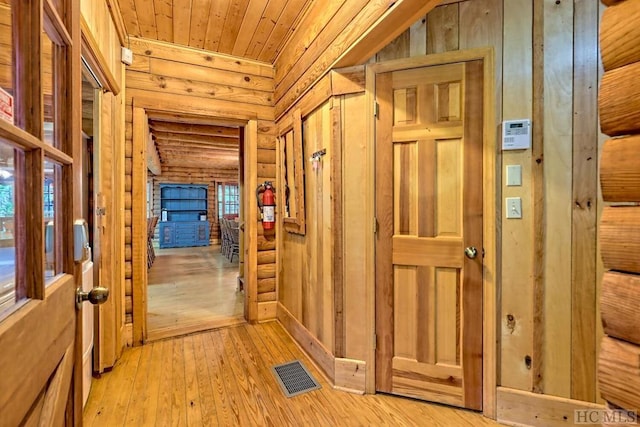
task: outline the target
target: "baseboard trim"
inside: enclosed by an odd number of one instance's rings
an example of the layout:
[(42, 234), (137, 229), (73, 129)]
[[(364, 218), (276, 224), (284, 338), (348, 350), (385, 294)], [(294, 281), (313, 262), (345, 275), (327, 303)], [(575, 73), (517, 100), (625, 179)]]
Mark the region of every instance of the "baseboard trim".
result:
[(335, 358), (335, 388), (357, 394), (364, 394), (366, 387), (367, 363), (360, 360), (341, 358)]
[(574, 411), (588, 409), (606, 409), (603, 405), (587, 402), (517, 390), (501, 387), (497, 388), (497, 422), (513, 426), (530, 426), (553, 427), (560, 426), (565, 427), (574, 425)]
[(328, 378), (330, 382), (335, 383), (335, 359), (332, 353), (324, 347), (324, 345), (305, 328), (281, 303), (277, 303), (277, 319), (287, 331), (314, 362), (323, 372)]

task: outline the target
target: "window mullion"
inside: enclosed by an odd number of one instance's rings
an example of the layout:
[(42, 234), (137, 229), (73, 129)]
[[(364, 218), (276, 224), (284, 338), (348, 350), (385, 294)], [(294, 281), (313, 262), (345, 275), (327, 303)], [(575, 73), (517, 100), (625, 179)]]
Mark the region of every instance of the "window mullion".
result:
[(15, 124), (40, 139), (44, 136), (43, 122), (44, 110), (42, 75), (42, 41), (43, 15), (42, 0), (20, 0), (12, 3), (13, 29), (13, 62), (16, 70), (14, 74)]
[(24, 207), (22, 219), (25, 223), (25, 240), (20, 242), (20, 246), (24, 245), (24, 249), (16, 244), (16, 249), (25, 251), (24, 255), (27, 268), (27, 273), (25, 279), (28, 297), (38, 299), (44, 299), (44, 215), (43, 211), (44, 177), (44, 157), (43, 150), (37, 149), (25, 152), (25, 184)]

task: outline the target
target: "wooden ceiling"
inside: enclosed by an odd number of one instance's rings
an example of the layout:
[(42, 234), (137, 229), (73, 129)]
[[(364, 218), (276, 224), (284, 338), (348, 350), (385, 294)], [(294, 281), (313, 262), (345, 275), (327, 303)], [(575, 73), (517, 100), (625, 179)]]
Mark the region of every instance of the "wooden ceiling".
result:
[[(152, 39), (265, 62), (272, 64), (313, 0), (117, 0), (128, 35)], [(235, 126), (200, 124), (192, 118), (162, 117), (150, 118), (150, 126), (163, 171), (169, 168), (197, 168), (238, 169), (239, 127)]]
[(204, 124), (181, 123), (174, 118), (166, 118), (156, 117), (149, 120), (150, 130), (155, 143), (163, 170), (173, 167), (182, 168), (207, 169), (212, 168), (237, 170), (239, 159), (239, 127)]
[(127, 33), (134, 36), (163, 41), (266, 62), (273, 63), (312, 1), (313, 0), (118, 0), (119, 5)]

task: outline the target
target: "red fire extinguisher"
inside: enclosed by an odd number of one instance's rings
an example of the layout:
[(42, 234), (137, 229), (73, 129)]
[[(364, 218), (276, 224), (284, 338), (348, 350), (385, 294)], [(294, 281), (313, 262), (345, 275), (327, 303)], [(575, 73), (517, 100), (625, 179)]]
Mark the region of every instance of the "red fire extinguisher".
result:
[[(275, 190), (270, 181), (266, 181), (257, 187), (256, 194), (259, 208), (261, 209), (262, 215), (263, 228), (266, 230), (270, 230), (274, 228), (275, 224), (275, 198), (274, 194)], [(262, 200), (260, 196), (262, 193)]]

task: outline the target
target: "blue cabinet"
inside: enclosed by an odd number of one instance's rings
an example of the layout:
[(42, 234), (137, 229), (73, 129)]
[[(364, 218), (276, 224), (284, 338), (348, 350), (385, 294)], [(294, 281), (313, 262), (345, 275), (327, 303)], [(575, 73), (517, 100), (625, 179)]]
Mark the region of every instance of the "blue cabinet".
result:
[(209, 221), (169, 221), (159, 223), (160, 243), (160, 248), (182, 247), (205, 246), (209, 246), (209, 237), (210, 225)]
[(167, 220), (159, 222), (160, 248), (202, 246), (209, 246), (209, 222), (205, 220), (207, 215), (207, 185), (174, 184), (160, 184), (162, 218)]

